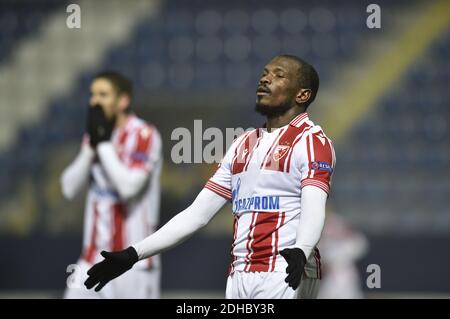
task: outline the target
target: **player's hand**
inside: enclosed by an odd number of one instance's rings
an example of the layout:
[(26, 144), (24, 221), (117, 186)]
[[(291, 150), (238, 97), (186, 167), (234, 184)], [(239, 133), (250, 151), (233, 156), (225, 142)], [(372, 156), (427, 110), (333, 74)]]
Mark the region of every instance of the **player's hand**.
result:
[(300, 284), (306, 262), (306, 257), (302, 249), (298, 248), (288, 248), (280, 251), (280, 255), (284, 257), (288, 264), (286, 271), (288, 275), (285, 280), (292, 289), (296, 290)]
[(105, 259), (90, 268), (87, 273), (89, 277), (84, 283), (88, 290), (92, 288), (96, 285), (95, 291), (100, 291), (108, 282), (122, 274), (133, 267), (133, 266), (138, 260), (138, 256), (136, 250), (131, 246), (126, 249), (121, 251), (115, 252), (110, 252), (102, 251), (101, 254)]
[(99, 105), (98, 105), (88, 107), (87, 129), (87, 133), (89, 134), (90, 141), (90, 145), (94, 148), (101, 142), (110, 140), (112, 132), (114, 128), (116, 120), (116, 117), (108, 118), (104, 112), (103, 108)]

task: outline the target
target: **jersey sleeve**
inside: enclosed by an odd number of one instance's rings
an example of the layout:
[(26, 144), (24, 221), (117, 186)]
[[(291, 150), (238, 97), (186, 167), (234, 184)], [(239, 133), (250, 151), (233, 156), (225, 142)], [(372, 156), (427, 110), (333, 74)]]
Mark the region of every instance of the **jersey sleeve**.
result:
[(231, 167), (234, 154), (234, 150), (238, 139), (233, 142), (233, 143), (230, 147), (220, 163), (219, 163), (216, 171), (212, 177), (208, 181), (204, 187), (214, 192), (228, 200), (231, 200), (231, 189), (232, 187), (231, 182), (232, 172)]
[(140, 169), (146, 172), (150, 172), (154, 166), (156, 162), (160, 160), (162, 155), (162, 145), (161, 138), (158, 131), (155, 127), (147, 125), (137, 129), (134, 133), (134, 143), (132, 143), (130, 149), (126, 152), (128, 157), (127, 162), (129, 167), (135, 169)]
[(335, 165), (335, 152), (331, 141), (325, 136), (321, 130), (316, 130), (306, 136), (304, 143), (304, 149), (303, 154), (300, 158), (301, 188), (308, 186), (314, 186), (320, 188), (328, 194), (330, 193), (331, 183)]

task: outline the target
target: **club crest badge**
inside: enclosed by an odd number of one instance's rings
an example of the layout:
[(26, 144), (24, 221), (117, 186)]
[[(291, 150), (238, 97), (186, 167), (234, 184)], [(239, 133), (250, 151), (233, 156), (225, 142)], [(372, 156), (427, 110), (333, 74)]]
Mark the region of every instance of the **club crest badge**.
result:
[(274, 161), (278, 161), (284, 157), (286, 155), (290, 148), (290, 143), (284, 143), (286, 144), (281, 144), (277, 146), (273, 153), (273, 157)]

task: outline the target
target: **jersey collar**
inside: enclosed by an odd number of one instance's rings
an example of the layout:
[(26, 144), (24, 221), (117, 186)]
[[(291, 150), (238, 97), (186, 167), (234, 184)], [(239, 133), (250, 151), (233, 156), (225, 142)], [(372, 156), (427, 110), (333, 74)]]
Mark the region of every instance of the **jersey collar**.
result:
[[(303, 112), (290, 121), (289, 125), (299, 128), (300, 128), (303, 123), (309, 120), (309, 117), (307, 112)], [(266, 128), (267, 126), (267, 124), (265, 122), (262, 126), (262, 128)]]
[(289, 124), (290, 125), (295, 127), (300, 128), (303, 123), (309, 120), (309, 119), (307, 111), (296, 116)]

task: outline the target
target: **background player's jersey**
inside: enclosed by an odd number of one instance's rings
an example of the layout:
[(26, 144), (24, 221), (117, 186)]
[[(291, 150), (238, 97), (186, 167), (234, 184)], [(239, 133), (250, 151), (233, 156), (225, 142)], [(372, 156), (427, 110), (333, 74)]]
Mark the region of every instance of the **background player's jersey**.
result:
[[(287, 263), (279, 253), (282, 249), (294, 247), (301, 213), (301, 191), (304, 186), (310, 185), (318, 187), (329, 194), (331, 179), (335, 163), (334, 150), (331, 141), (326, 137), (321, 128), (310, 121), (306, 112), (302, 113), (285, 126), (268, 132), (262, 127), (244, 134), (234, 141), (213, 177), (208, 181), (205, 187), (232, 201), (232, 208), (234, 216), (234, 240), (231, 251), (232, 259), (230, 271), (264, 272), (271, 271), (285, 271)], [(305, 268), (307, 276), (313, 278), (320, 278), (320, 255), (316, 248), (312, 253)]]
[(350, 299), (363, 298), (364, 296), (362, 289), (363, 286), (357, 264), (357, 261), (367, 253), (368, 247), (368, 241), (366, 237), (356, 229), (346, 220), (340, 215), (331, 210), (327, 210), (326, 220), (319, 246), (325, 263), (321, 285), (318, 298), (323, 299)]
[[(131, 169), (142, 170), (150, 174), (148, 180), (138, 195), (127, 201), (121, 199), (119, 195), (99, 160), (97, 158), (91, 168), (91, 174), (86, 202), (82, 258), (91, 263), (99, 262), (102, 258), (99, 253), (103, 250), (114, 251), (124, 249), (148, 236), (154, 231), (159, 219), (160, 188), (159, 181), (162, 162), (162, 145), (160, 135), (156, 128), (131, 114), (125, 126), (114, 131), (111, 139), (119, 158), (123, 164)], [(159, 266), (159, 257), (156, 256), (147, 260), (140, 261), (136, 266), (141, 267)], [(89, 142), (85, 136), (84, 143)]]

